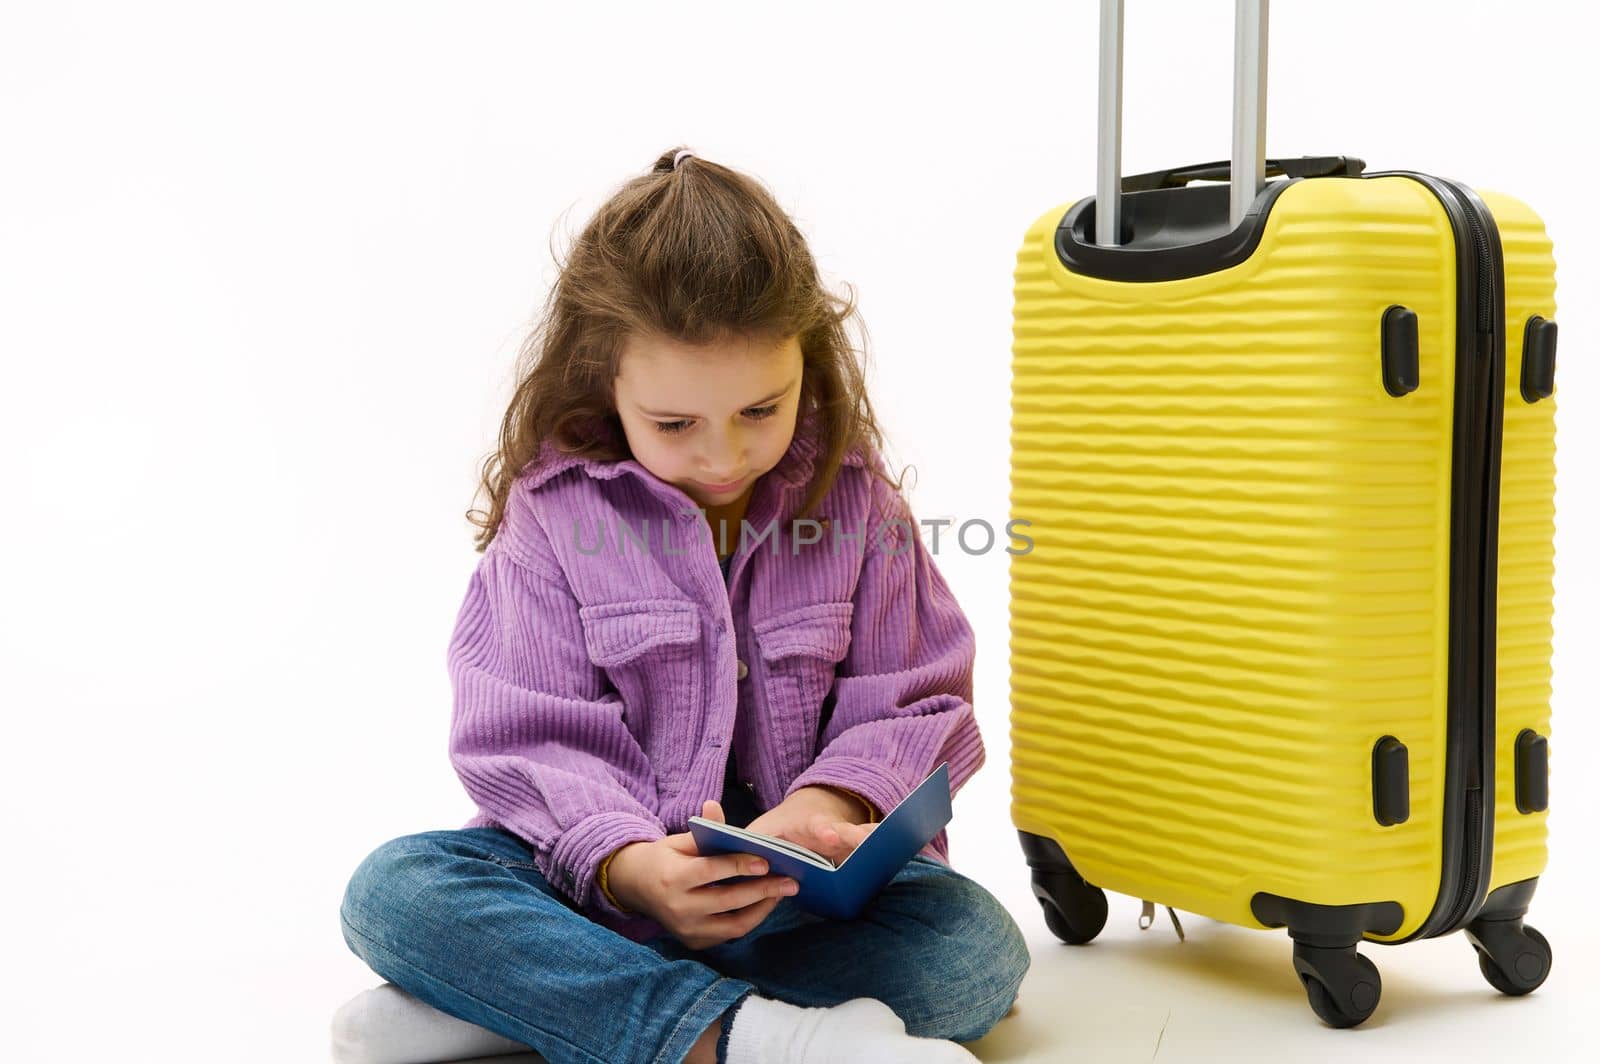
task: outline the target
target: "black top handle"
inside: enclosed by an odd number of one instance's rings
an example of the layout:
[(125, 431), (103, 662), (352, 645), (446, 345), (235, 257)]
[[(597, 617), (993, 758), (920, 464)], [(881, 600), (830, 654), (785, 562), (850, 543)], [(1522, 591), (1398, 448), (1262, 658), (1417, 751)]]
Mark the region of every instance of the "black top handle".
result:
[[(1192, 181), (1230, 181), (1231, 161), (1224, 160), (1122, 177), (1121, 190), (1125, 193), (1183, 187)], [(1324, 156), (1265, 160), (1265, 176), (1282, 176), (1292, 178), (1335, 177), (1358, 177), (1367, 165), (1359, 158), (1344, 156)]]

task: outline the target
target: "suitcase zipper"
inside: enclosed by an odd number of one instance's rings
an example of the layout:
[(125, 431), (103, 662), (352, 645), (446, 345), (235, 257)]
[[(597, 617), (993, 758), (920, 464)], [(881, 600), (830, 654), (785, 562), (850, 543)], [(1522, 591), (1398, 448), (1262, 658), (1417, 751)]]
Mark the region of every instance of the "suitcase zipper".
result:
[[(1504, 381), (1502, 274), (1492, 217), (1476, 195), (1459, 183), (1409, 171), (1366, 174), (1367, 178), (1402, 175), (1423, 183), (1441, 200), (1458, 235), (1471, 241), (1458, 257), (1458, 274), (1471, 269), (1473, 279), (1458, 282), (1458, 327), (1469, 321), (1475, 326), (1470, 342), (1458, 340), (1457, 375), (1466, 385), (1464, 397), (1458, 390), (1458, 419), (1462, 418), (1461, 401), (1466, 400), (1464, 440), (1458, 441), (1456, 460), (1480, 463), (1463, 482), (1458, 540), (1452, 549), (1472, 552), (1463, 565), (1452, 564), (1452, 613), (1458, 615), (1461, 631), (1458, 659), (1450, 664), (1459, 671), (1447, 726), (1447, 761), (1453, 744), (1460, 760), (1456, 771), (1447, 770), (1443, 864), (1439, 894), (1430, 915), (1407, 940), (1446, 934), (1463, 926), (1483, 903), (1491, 848), (1492, 810), (1485, 808), (1484, 793), (1493, 791), (1493, 752), (1498, 508), (1501, 438), (1499, 387)], [(1451, 805), (1458, 794), (1462, 803), (1458, 830), (1451, 831)], [(1471, 313), (1461, 314), (1460, 297), (1472, 298)]]
[(1467, 221), (1472, 230), (1474, 243), (1474, 252), (1477, 262), (1477, 324), (1479, 335), (1492, 336), (1494, 329), (1494, 307), (1496, 303), (1495, 274), (1487, 233), (1477, 210), (1464, 200)]
[(1464, 874), (1461, 881), (1461, 888), (1447, 918), (1442, 923), (1440, 933), (1447, 933), (1458, 929), (1482, 902), (1478, 889), (1483, 871), (1481, 836), (1483, 828), (1482, 789), (1474, 789), (1467, 792), (1467, 824)]
[(1485, 835), (1492, 827), (1484, 807), (1484, 793), (1493, 787), (1493, 732), (1495, 716), (1497, 543), (1501, 433), (1499, 396), (1504, 377), (1503, 332), (1496, 319), (1503, 317), (1503, 278), (1497, 263), (1498, 233), (1491, 234), (1487, 207), (1462, 184), (1447, 181), (1471, 230), (1476, 268), (1476, 329), (1473, 371), (1479, 408), (1472, 411), (1477, 440), (1469, 439), (1469, 450), (1483, 462), (1477, 502), (1479, 519), (1476, 568), (1478, 594), (1470, 606), (1476, 624), (1469, 623), (1468, 645), (1476, 650), (1477, 659), (1467, 663), (1478, 678), (1478, 695), (1470, 709), (1464, 757), (1465, 824), (1462, 872), (1456, 896), (1436, 934), (1448, 933), (1464, 925), (1483, 903), (1491, 847)]

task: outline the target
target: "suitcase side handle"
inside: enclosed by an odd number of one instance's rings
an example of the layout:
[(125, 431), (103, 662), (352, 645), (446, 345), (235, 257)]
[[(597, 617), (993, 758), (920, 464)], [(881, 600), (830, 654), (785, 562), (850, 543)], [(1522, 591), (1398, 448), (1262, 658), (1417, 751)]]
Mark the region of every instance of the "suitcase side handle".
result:
[[(1266, 180), (1265, 140), (1266, 120), (1264, 101), (1267, 71), (1268, 0), (1235, 0), (1234, 104), (1230, 197), (1230, 228), (1238, 228)], [(1101, 0), (1099, 27), (1099, 88), (1095, 244), (1116, 247), (1121, 226), (1120, 193), (1127, 190), (1120, 177), (1121, 147), (1123, 0)], [(1248, 173), (1250, 180), (1239, 179)]]

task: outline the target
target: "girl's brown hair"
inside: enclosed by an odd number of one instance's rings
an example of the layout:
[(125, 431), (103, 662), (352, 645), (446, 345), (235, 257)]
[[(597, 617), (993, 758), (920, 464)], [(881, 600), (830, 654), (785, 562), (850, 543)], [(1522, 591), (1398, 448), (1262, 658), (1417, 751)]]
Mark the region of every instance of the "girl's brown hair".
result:
[[(606, 462), (632, 457), (615, 407), (614, 384), (625, 342), (631, 334), (664, 336), (692, 346), (745, 336), (775, 342), (798, 336), (804, 364), (797, 424), (815, 415), (818, 445), (813, 475), (797, 517), (806, 517), (829, 490), (846, 454), (859, 443), (881, 453), (884, 439), (867, 395), (863, 371), (844, 329), (852, 319), (866, 335), (853, 300), (841, 300), (824, 288), (804, 237), (759, 180), (691, 154), (675, 167), (676, 147), (661, 154), (647, 174), (628, 181), (597, 210), (578, 237), (551, 290), (537, 324), (518, 354), (516, 387), (500, 427), (498, 449), (484, 459), (479, 493), (488, 492), (490, 511), (469, 510), (466, 517), (481, 530), (474, 541), (480, 553), (491, 542), (501, 522), (512, 483), (550, 439), (563, 451)], [(874, 468), (873, 473), (899, 491), (901, 486)]]

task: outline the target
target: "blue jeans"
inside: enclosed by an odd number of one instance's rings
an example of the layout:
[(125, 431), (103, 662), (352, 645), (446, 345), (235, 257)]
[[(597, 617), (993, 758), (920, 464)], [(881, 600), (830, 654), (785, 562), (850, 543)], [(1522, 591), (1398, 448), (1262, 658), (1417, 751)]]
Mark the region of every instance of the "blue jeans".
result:
[(589, 919), (539, 873), (526, 843), (499, 827), (427, 831), (385, 842), (361, 862), (347, 888), (339, 914), (346, 943), (376, 973), (429, 1005), (532, 1047), (553, 1064), (678, 1064), (708, 1026), (751, 991), (800, 1006), (831, 1006), (856, 997), (875, 997), (893, 1008), (912, 1035), (970, 1041), (984, 1035), (1010, 1008), (1031, 961), (1025, 939), (1006, 909), (982, 886), (927, 855), (916, 855), (856, 920), (838, 921), (809, 914), (786, 898), (749, 934), (705, 950), (691, 950), (669, 934), (639, 944)]

